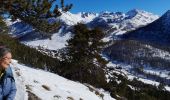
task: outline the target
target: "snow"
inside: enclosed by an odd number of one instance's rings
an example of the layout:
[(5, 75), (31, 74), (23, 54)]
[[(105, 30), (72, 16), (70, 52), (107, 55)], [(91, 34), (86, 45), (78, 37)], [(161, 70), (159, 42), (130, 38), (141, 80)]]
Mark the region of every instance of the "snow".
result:
[[(127, 79), (132, 80), (135, 78), (140, 81), (146, 84), (155, 85), (153, 86), (158, 86), (160, 83), (156, 81), (151, 80), (146, 78), (139, 77), (130, 73), (129, 71), (128, 73), (129, 70), (132, 66), (125, 64), (121, 63), (113, 62), (110, 61), (107, 65), (107, 67), (112, 68), (110, 67), (115, 68), (118, 66), (122, 67), (122, 69), (116, 69), (108, 74), (107, 76), (106, 74), (106, 78), (110, 77), (108, 76), (112, 77), (110, 73), (115, 73), (123, 75), (125, 77), (127, 77)], [(158, 70), (161, 71), (163, 74), (162, 78), (163, 77), (167, 77), (167, 75), (168, 71), (164, 70), (165, 71)], [(170, 91), (170, 87), (166, 85), (165, 88), (167, 91)], [(151, 72), (157, 73), (156, 72), (155, 70), (151, 71), (150, 69), (150, 73)], [(128, 86), (131, 88), (134, 88), (132, 87)], [(145, 68), (144, 71), (146, 71)], [(119, 83), (118, 81), (117, 83)]]
[(78, 16), (81, 20), (81, 22), (86, 23), (90, 22), (91, 21), (99, 15), (98, 13), (92, 13), (84, 12), (80, 12), (74, 15)]
[[(61, 27), (60, 32), (54, 33), (51, 40), (50, 39), (46, 39), (36, 40), (34, 39), (30, 41), (23, 41), (21, 42), (29, 46), (34, 47), (40, 46), (50, 50), (57, 50), (63, 48), (64, 48), (67, 43), (68, 38), (69, 40), (72, 33), (68, 32), (63, 35), (61, 35), (65, 30), (66, 32), (68, 28), (76, 24), (81, 22), (87, 24), (95, 22), (97, 26), (100, 22), (101, 21), (103, 24), (103, 20), (106, 24), (110, 25), (111, 29), (116, 29), (110, 33), (109, 36), (105, 37), (103, 40), (106, 42), (113, 40), (113, 35), (120, 35), (124, 34), (128, 31), (134, 30), (135, 29), (139, 27), (147, 24), (152, 22), (158, 18), (158, 16), (144, 11), (137, 10), (133, 10), (128, 12), (136, 12), (133, 17), (129, 13), (115, 12), (103, 12), (99, 14), (96, 13), (80, 12), (76, 14), (75, 14), (68, 12), (62, 12), (62, 14), (61, 16), (57, 18), (52, 18), (54, 19), (50, 21), (55, 21), (53, 20), (59, 21), (65, 23), (63, 27), (68, 27), (66, 28), (62, 28)], [(34, 32), (33, 28), (25, 23), (20, 22), (20, 20), (14, 21), (16, 22), (11, 22), (10, 19), (6, 19), (6, 22), (9, 27), (10, 25), (10, 33), (17, 37), (23, 36), (26, 34), (28, 34)], [(98, 19), (100, 20), (96, 20), (97, 19)], [(106, 30), (109, 31), (111, 30)]]
[[(6, 24), (9, 28), (10, 29), (9, 34), (17, 35), (15, 34), (19, 33), (26, 31), (24, 30), (32, 31), (32, 28), (28, 26), (30, 25), (24, 25), (24, 23), (19, 23), (22, 22), (18, 19), (15, 21), (13, 21), (9, 18), (8, 18), (4, 19), (4, 20)], [(23, 33), (23, 34), (24, 34), (25, 33)]]
[(126, 33), (130, 31), (132, 31), (138, 28), (146, 25), (153, 22), (154, 21), (159, 18), (159, 16), (142, 10), (140, 10), (134, 9), (136, 10), (132, 10), (126, 13), (118, 12), (106, 12), (108, 11), (100, 13), (98, 17), (94, 18), (94, 20), (90, 22), (91, 26), (98, 26), (98, 25), (103, 27), (106, 31), (106, 33), (109, 33), (109, 36), (106, 37), (105, 41), (109, 41), (114, 39), (112, 38), (118, 36), (116, 35), (121, 35)]
[[(112, 98), (109, 93), (101, 89), (96, 89), (90, 86), (84, 85), (80, 83), (69, 80), (62, 77), (56, 74), (51, 73), (43, 70), (30, 68), (24, 65), (20, 64), (15, 60), (13, 60), (11, 65), (12, 67), (16, 82), (17, 90), (16, 100), (27, 100), (28, 98), (28, 93), (25, 91), (29, 91), (34, 94), (39, 98), (43, 100), (69, 100), (66, 98), (71, 97), (75, 100), (80, 100), (81, 97), (84, 100), (116, 100)], [(95, 94), (95, 91), (98, 91), (99, 93), (104, 95), (103, 99), (98, 95)], [(46, 89), (41, 86), (44, 85), (48, 87), (50, 89), (48, 90)], [(94, 91), (90, 91), (88, 87), (90, 87), (94, 89)], [(27, 88), (26, 90), (26, 86), (30, 88), (29, 89)]]
[(115, 35), (121, 35), (127, 32), (128, 31), (118, 31), (118, 33), (117, 31)]
[[(114, 67), (116, 72), (113, 73), (117, 73), (122, 74), (121, 72), (125, 73), (123, 75), (128, 77), (128, 79), (133, 80), (134, 77), (141, 79), (143, 82), (152, 83), (149, 81), (154, 81), (154, 83), (157, 82), (159, 83), (160, 79), (159, 81), (158, 78), (161, 79), (165, 80), (166, 84), (168, 84), (167, 80), (168, 82), (170, 78), (170, 70), (161, 68), (162, 67), (156, 67), (152, 66), (152, 67), (146, 64), (145, 63), (142, 69), (142, 70), (144, 74), (140, 74), (140, 73), (134, 71), (133, 68), (134, 68), (132, 64), (132, 67), (131, 65), (120, 62), (112, 61), (112, 62), (110, 61), (107, 66), (110, 67)], [(167, 53), (167, 51), (156, 48), (153, 47), (149, 45), (145, 45), (145, 47), (146, 47), (148, 51), (146, 53), (144, 50), (144, 53), (141, 47), (141, 49), (137, 51), (137, 54), (135, 54), (136, 52), (134, 52), (134, 55), (137, 55), (140, 57), (144, 56), (145, 57), (146, 57), (147, 53), (151, 55), (149, 56), (153, 58), (157, 57), (155, 58), (160, 58), (166, 60), (166, 61), (170, 61), (170, 55), (168, 51)], [(116, 67), (120, 67), (122, 69), (116, 69)], [(150, 75), (152, 77), (147, 77), (146, 75)], [(150, 82), (145, 81), (143, 80), (147, 80)], [(139, 68), (141, 67), (139, 66), (138, 66)]]
[(147, 73), (159, 76), (163, 78), (170, 79), (170, 71), (157, 69), (147, 68), (146, 68), (142, 70), (146, 73)]
[(87, 12), (87, 16), (84, 16), (85, 13), (81, 12), (80, 12), (76, 14), (75, 14), (68, 12), (64, 12), (64, 14), (63, 12), (61, 16), (56, 19), (63, 22), (66, 24), (71, 26), (81, 22), (83, 23), (87, 23), (91, 21), (97, 16), (99, 15), (97, 14), (88, 14)]
[[(141, 48), (135, 52), (134, 51), (134, 55), (137, 55), (139, 57), (147, 57), (145, 56), (150, 55), (150, 57), (155, 58), (160, 58), (165, 60), (170, 61), (170, 53), (168, 51), (153, 47), (153, 46), (145, 44), (146, 45), (142, 45), (144, 46), (144, 50), (143, 48)], [(148, 50), (146, 53), (145, 49), (147, 49)]]
[(46, 38), (48, 39), (44, 39), (29, 41), (24, 41), (21, 43), (25, 43), (23, 44), (33, 47), (37, 48), (36, 47), (40, 46), (46, 49), (52, 50), (56, 50), (61, 49), (65, 47), (66, 47), (67, 41), (68, 40), (71, 38), (71, 33), (68, 33), (64, 35), (59, 34), (63, 31), (62, 30), (61, 28), (60, 31), (58, 33), (54, 33), (51, 38), (52, 39)]
[(133, 90), (135, 90), (135, 88), (133, 86), (129, 85), (128, 86)]
[(124, 29), (129, 31), (130, 30), (128, 29), (133, 30), (142, 26), (144, 26), (154, 21), (160, 17), (157, 15), (155, 15), (151, 13), (141, 10), (134, 9), (136, 10), (132, 10), (126, 13), (127, 19), (125, 20), (121, 23), (122, 27), (121, 29)]
[(9, 26), (15, 23), (11, 21), (12, 20), (8, 18), (4, 20), (7, 26)]
[[(50, 40), (49, 38), (46, 39), (36, 39), (29, 41), (21, 41), (22, 43), (31, 47), (33, 47), (35, 48), (39, 46), (43, 47), (44, 49), (55, 50), (61, 49), (65, 47), (66, 47), (67, 41), (68, 40), (71, 38), (71, 34), (73, 33), (69, 32), (68, 32), (64, 34), (63, 35), (63, 31), (65, 31), (65, 26), (62, 26), (62, 28), (60, 28), (59, 32), (53, 34)], [(66, 13), (61, 13), (63, 14), (59, 17), (55, 19), (52, 19), (52, 21), (55, 20), (57, 20), (65, 23), (66, 25), (71, 26), (72, 26), (80, 22), (87, 23), (90, 21), (92, 21), (97, 15), (98, 17), (98, 14), (88, 13), (83, 13), (73, 14), (69, 12), (64, 12)], [(6, 22), (11, 28), (10, 33), (11, 33), (15, 36), (20, 37), (20, 35), (23, 36), (24, 34), (31, 33), (33, 30), (31, 26), (24, 23), (20, 23), (20, 21), (16, 21), (15, 23), (10, 21), (10, 19), (7, 19)]]

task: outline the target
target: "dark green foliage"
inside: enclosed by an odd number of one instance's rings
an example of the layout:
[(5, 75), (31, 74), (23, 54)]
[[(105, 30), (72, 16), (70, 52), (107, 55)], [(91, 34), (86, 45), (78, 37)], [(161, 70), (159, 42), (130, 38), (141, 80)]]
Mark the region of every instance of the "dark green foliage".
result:
[[(100, 56), (98, 55), (102, 52), (101, 51), (105, 44), (101, 39), (104, 37), (104, 33), (99, 29), (97, 28), (90, 30), (88, 29), (86, 25), (82, 24), (79, 24), (74, 27), (74, 31), (73, 34), (74, 32), (72, 39), (69, 40), (68, 43), (67, 47), (69, 52), (68, 55), (68, 56), (72, 57), (67, 60), (78, 62), (76, 61), (80, 61), (79, 60), (84, 58), (84, 59), (88, 60), (88, 59), (92, 61), (92, 59), (96, 58), (98, 61)], [(87, 57), (87, 59), (85, 58), (83, 57)]]
[[(13, 20), (17, 19), (18, 18), (27, 23), (31, 25), (36, 29), (39, 31), (40, 31), (45, 34), (46, 33), (48, 33), (49, 36), (51, 32), (52, 33), (59, 27), (60, 23), (57, 22), (51, 23), (48, 22), (48, 18), (57, 17), (61, 15), (61, 11), (59, 9), (58, 5), (55, 5), (53, 12), (51, 10), (52, 5), (57, 1), (55, 0), (1, 0), (0, 3), (0, 14), (10, 14)], [(61, 0), (62, 2), (63, 3), (59, 5), (62, 5), (62, 11), (67, 11), (71, 9), (72, 5), (72, 4), (64, 6), (64, 0)]]
[[(83, 24), (79, 24), (74, 26), (73, 37), (68, 41), (67, 50), (67, 54), (66, 52), (67, 58), (64, 59), (65, 66), (69, 69), (65, 74), (69, 75), (69, 77), (73, 79), (77, 79), (82, 82), (87, 82), (96, 85), (96, 86), (106, 84), (105, 78), (105, 74), (103, 69), (106, 67), (106, 63), (107, 63), (100, 55), (102, 49), (104, 45), (104, 44), (101, 39), (104, 37), (104, 33), (99, 29), (98, 28), (92, 29), (91, 30), (87, 28), (87, 26)], [(77, 74), (74, 74), (75, 73)]]
[(164, 90), (160, 90), (158, 85), (158, 87), (152, 85), (146, 84), (145, 84), (137, 79), (135, 78), (131, 81), (127, 80), (127, 79), (120, 75), (116, 75), (116, 74), (113, 76), (120, 76), (121, 83), (119, 84), (117, 84), (117, 82), (115, 80), (111, 81), (107, 84), (108, 88), (103, 88), (111, 92), (111, 95), (118, 100), (127, 100), (125, 99), (130, 100), (169, 100), (170, 96), (170, 92)]
[(160, 83), (158, 87), (159, 90), (165, 90), (165, 83), (161, 82)]
[(0, 15), (0, 32), (1, 34), (5, 34), (8, 33), (8, 28), (5, 22), (4, 22), (2, 17)]
[(134, 79), (134, 80), (130, 82), (130, 84), (139, 89), (137, 90), (136, 91), (135, 98), (137, 99), (138, 97), (138, 100), (168, 100), (170, 96), (170, 92), (164, 91), (163, 89), (163, 91), (159, 89), (158, 88), (151, 85), (145, 84), (141, 82), (136, 79)]

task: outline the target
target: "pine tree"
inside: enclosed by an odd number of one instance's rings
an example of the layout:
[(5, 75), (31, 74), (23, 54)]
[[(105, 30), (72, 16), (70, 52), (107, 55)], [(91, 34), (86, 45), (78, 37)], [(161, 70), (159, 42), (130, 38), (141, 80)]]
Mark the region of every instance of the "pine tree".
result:
[[(18, 19), (19, 19), (33, 26), (34, 28), (43, 33), (54, 33), (52, 32), (56, 31), (57, 27), (59, 27), (60, 23), (54, 22), (56, 23), (49, 23), (47, 19), (49, 18), (56, 17), (60, 16), (62, 11), (67, 11), (71, 9), (73, 5), (72, 4), (66, 5), (64, 5), (64, 0), (61, 0), (60, 6), (61, 5), (62, 5), (62, 9), (60, 10), (59, 4), (54, 5), (54, 3), (57, 1), (55, 0), (0, 0), (0, 14), (7, 14), (11, 15), (11, 16), (13, 20)], [(51, 10), (53, 5), (54, 8), (53, 11)]]
[(164, 82), (160, 82), (159, 86), (158, 84), (158, 89), (161, 90), (165, 90), (165, 83)]
[(104, 62), (104, 58), (103, 60), (100, 55), (102, 51), (102, 50), (106, 43), (105, 43), (101, 40), (104, 38), (105, 34), (98, 28), (91, 29), (91, 30), (87, 28), (87, 26), (83, 24), (80, 23), (74, 27), (74, 32), (72, 33), (75, 33), (71, 39), (69, 40), (68, 41), (68, 49), (69, 53), (68, 54), (70, 57), (69, 61), (74, 61), (76, 62), (82, 60), (82, 59), (89, 63), (95, 64), (94, 63), (94, 59), (98, 61), (96, 62)]
[(2, 17), (0, 15), (0, 32), (1, 34), (5, 34), (8, 33), (8, 27), (5, 22), (4, 22)]
[(65, 54), (69, 57), (64, 61), (67, 62), (68, 70), (69, 71), (65, 74), (72, 76), (71, 79), (77, 78), (78, 77), (81, 82), (89, 82), (92, 84), (100, 84), (100, 85), (105, 83), (105, 77), (104, 70), (103, 70), (106, 66), (107, 61), (106, 61), (100, 56), (101, 52), (104, 45), (104, 43), (102, 40), (102, 39), (105, 35), (104, 34), (101, 30), (97, 28), (93, 29), (87, 29), (89, 28), (85, 25), (80, 23), (79, 24), (74, 26), (74, 33), (71, 39), (69, 40), (68, 41), (67, 50), (67, 54)]

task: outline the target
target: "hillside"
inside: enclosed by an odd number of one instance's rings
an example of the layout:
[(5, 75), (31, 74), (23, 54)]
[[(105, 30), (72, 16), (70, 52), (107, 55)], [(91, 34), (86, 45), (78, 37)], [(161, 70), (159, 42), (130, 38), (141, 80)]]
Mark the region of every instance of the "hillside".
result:
[[(157, 99), (164, 100), (168, 100), (170, 92), (169, 83), (169, 63), (170, 57), (169, 48), (149, 42), (142, 41), (136, 37), (136, 40), (131, 40), (131, 38), (121, 38), (124, 36), (132, 36), (128, 33), (134, 32), (139, 29), (146, 27), (160, 20), (162, 17), (158, 18), (158, 16), (148, 12), (134, 9), (126, 13), (116, 12), (117, 13), (109, 12), (103, 12), (99, 14), (89, 13), (70, 14), (69, 12), (64, 14), (58, 19), (50, 19), (51, 22), (60, 20), (63, 23), (58, 32), (54, 33), (51, 38), (44, 36), (38, 32), (34, 30), (31, 26), (19, 20), (15, 22), (11, 22), (9, 19), (5, 20), (10, 28), (10, 32), (12, 37), (1, 36), (1, 42), (6, 44), (12, 49), (15, 56), (13, 57), (21, 63), (25, 64), (26, 67), (16, 68), (16, 70), (22, 70), (20, 71), (27, 74), (34, 73), (42, 73), (49, 76), (39, 70), (35, 72), (30, 68), (38, 68), (54, 73), (53, 75), (58, 78), (54, 81), (60, 80), (59, 75), (67, 79), (74, 81), (78, 81), (82, 84), (86, 85), (87, 83), (93, 85), (94, 87), (101, 88), (106, 91), (110, 93), (110, 96), (116, 99), (144, 100)], [(96, 59), (89, 60), (92, 56), (93, 52), (82, 52), (74, 59), (80, 58), (77, 62), (69, 63), (62, 61), (61, 57), (60, 52), (64, 52), (63, 56), (67, 57), (67, 44), (69, 39), (73, 38), (74, 35), (79, 33), (78, 37), (76, 41), (72, 41), (73, 45), (77, 43), (79, 47), (72, 51), (73, 54), (80, 51), (79, 50), (85, 51), (80, 43), (85, 43), (87, 47), (91, 47), (91, 42), (88, 42), (94, 39), (87, 35), (81, 33), (92, 33), (97, 32), (93, 30), (95, 25), (100, 27), (106, 35), (101, 41), (111, 41), (110, 43), (105, 45), (104, 51), (96, 57), (103, 57), (106, 61), (100, 59), (101, 67), (94, 67), (100, 65), (96, 63)], [(32, 86), (26, 86), (28, 89), (33, 88), (29, 96), (35, 96), (39, 98), (43, 97), (45, 95), (39, 94), (39, 90), (34, 89), (37, 85), (42, 90), (42, 86), (35, 84), (41, 83), (41, 85), (44, 84), (44, 79), (40, 79), (35, 76), (33, 76), (26, 81), (24, 86), (28, 84)], [(74, 33), (74, 27), (78, 22), (83, 22), (86, 27), (87, 24), (88, 28), (85, 28), (81, 26), (77, 26), (77, 33)], [(106, 62), (110, 63), (106, 67), (101, 65)], [(25, 77), (25, 80), (27, 80), (28, 76), (22, 74), (21, 76)], [(88, 53), (91, 55), (83, 57), (82, 55)], [(60, 94), (62, 98), (66, 98), (65, 94)], [(81, 98), (74, 95), (73, 93), (72, 98)], [(52, 97), (54, 91), (49, 94), (50, 98)], [(88, 65), (85, 61), (89, 61), (91, 65)], [(48, 91), (49, 88), (43, 85)], [(72, 87), (68, 89), (72, 92)], [(32, 83), (31, 80), (36, 80), (36, 81)], [(47, 83), (53, 86), (55, 84)], [(93, 37), (98, 35), (94, 34), (93, 33)], [(45, 79), (49, 79), (49, 77), (45, 77)], [(24, 72), (24, 69), (29, 70)], [(83, 97), (84, 95), (77, 94)], [(96, 43), (97, 39), (94, 38)], [(92, 50), (95, 48), (89, 48)], [(21, 66), (18, 63), (17, 66)], [(79, 36), (84, 36), (83, 38)], [(87, 39), (88, 41), (83, 41)], [(64, 93), (68, 92), (66, 90)], [(101, 31), (97, 31), (98, 33)], [(24, 94), (25, 92), (21, 93)]]
[(129, 34), (124, 34), (123, 36), (119, 36), (125, 39), (132, 39), (141, 41), (148, 42), (156, 44), (164, 45), (166, 45), (164, 46), (169, 45), (170, 41), (169, 39), (170, 37), (169, 38), (170, 31), (169, 26), (170, 28), (170, 11), (168, 11), (163, 15), (159, 18), (159, 19), (148, 25), (140, 28), (134, 31), (127, 33)]
[(17, 86), (17, 93), (16, 100), (81, 100), (91, 100), (89, 99), (98, 100), (116, 100), (110, 96), (109, 93), (104, 91), (105, 90), (95, 88), (87, 84), (80, 84), (82, 83), (72, 81), (62, 77), (56, 74), (50, 73), (50, 72), (38, 69), (35, 69), (28, 67), (25, 65), (19, 63), (15, 60), (13, 60), (12, 66), (16, 82)]

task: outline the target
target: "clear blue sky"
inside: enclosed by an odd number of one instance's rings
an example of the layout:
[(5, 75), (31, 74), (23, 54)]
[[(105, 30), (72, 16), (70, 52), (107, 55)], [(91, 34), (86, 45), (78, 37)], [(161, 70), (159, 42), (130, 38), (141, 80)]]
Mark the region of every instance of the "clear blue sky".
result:
[[(170, 10), (170, 0), (65, 0), (65, 3), (72, 3), (74, 5), (71, 11), (72, 13), (83, 12), (83, 11), (86, 12), (93, 12), (110, 11), (114, 12), (118, 11), (122, 12), (126, 12), (132, 9), (138, 9), (145, 10), (149, 12), (151, 12), (155, 14), (161, 15), (167, 11), (168, 10)], [(56, 0), (58, 1), (60, 0)]]

